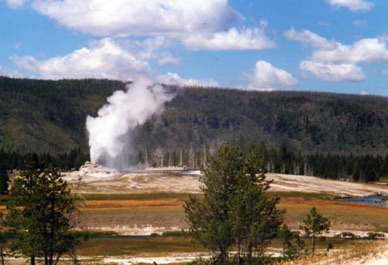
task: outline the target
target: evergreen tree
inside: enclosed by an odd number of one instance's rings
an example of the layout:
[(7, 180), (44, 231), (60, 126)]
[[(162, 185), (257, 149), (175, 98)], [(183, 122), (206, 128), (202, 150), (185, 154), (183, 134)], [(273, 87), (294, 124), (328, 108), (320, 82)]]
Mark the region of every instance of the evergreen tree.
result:
[(35, 264), (35, 257), (43, 257), (45, 265), (57, 264), (61, 256), (66, 253), (74, 253), (76, 246), (80, 243), (80, 239), (71, 231), (73, 227), (72, 218), (77, 209), (75, 198), (71, 196), (66, 182), (62, 180), (59, 171), (52, 169), (46, 170), (41, 174), (30, 165), (15, 180), (11, 190), (11, 201), (9, 205), (9, 213), (7, 216), (7, 224), (14, 230), (20, 234), (19, 240), (13, 243), (12, 248), (30, 258), (32, 265)]
[(253, 250), (257, 250), (257, 258), (262, 258), (266, 247), (272, 238), (276, 236), (277, 230), (282, 222), (284, 212), (276, 208), (279, 198), (269, 199), (263, 193), (268, 189), (270, 182), (265, 182), (264, 173), (260, 166), (260, 162), (256, 148), (253, 148), (245, 159), (237, 147), (227, 145), (219, 149), (216, 155), (208, 159), (207, 167), (202, 169), (204, 176), (199, 180), (205, 185), (201, 188), (205, 197), (201, 200), (191, 195), (184, 207), (187, 220), (190, 224), (189, 233), (193, 240), (216, 253), (218, 262), (226, 262), (229, 258), (229, 250), (235, 243), (238, 248), (238, 260), (241, 252), (246, 253), (245, 261), (251, 262)]
[(298, 254), (304, 247), (304, 241), (300, 239), (299, 235), (291, 231), (287, 225), (283, 224), (281, 228), (279, 229), (278, 233), (278, 237), (281, 239), (282, 243), (283, 249), (282, 253), (284, 258), (289, 259), (295, 258)]
[[(318, 213), (315, 207), (313, 207), (310, 211), (310, 212), (303, 221), (303, 224), (300, 228), (304, 230), (307, 235), (312, 237), (312, 253), (314, 253), (315, 249), (315, 245), (316, 237), (320, 236), (323, 232), (328, 232), (330, 228), (331, 224), (330, 220), (326, 217), (325, 217), (321, 214)], [(321, 239), (323, 240), (326, 238), (322, 237)]]

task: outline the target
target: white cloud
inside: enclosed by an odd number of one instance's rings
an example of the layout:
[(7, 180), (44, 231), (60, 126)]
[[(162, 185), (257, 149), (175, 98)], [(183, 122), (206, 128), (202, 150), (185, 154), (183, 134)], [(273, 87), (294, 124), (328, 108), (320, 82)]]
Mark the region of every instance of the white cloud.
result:
[(338, 44), (335, 49), (324, 49), (315, 51), (312, 56), (314, 60), (321, 60), (335, 62), (349, 62), (353, 63), (364, 62), (376, 62), (388, 60), (387, 38), (377, 39), (379, 38), (365, 38), (367, 39), (362, 39), (356, 42), (352, 45), (348, 45)]
[(320, 36), (315, 33), (308, 30), (297, 31), (293, 28), (292, 28), (284, 33), (287, 39), (301, 42), (313, 48), (320, 49), (331, 49), (336, 47), (337, 43), (334, 41), (329, 41), (326, 39)]
[(148, 63), (137, 59), (132, 55), (117, 45), (112, 39), (106, 38), (92, 44), (90, 48), (84, 48), (77, 50), (72, 53), (62, 57), (55, 57), (44, 61), (40, 61), (32, 57), (12, 57), (14, 63), (31, 72), (39, 74), (41, 78), (49, 79), (72, 78), (83, 78), (88, 77), (127, 80), (132, 80), (136, 77), (148, 73), (150, 70)]
[(168, 73), (164, 75), (159, 75), (157, 78), (157, 82), (165, 84), (168, 84), (182, 86), (192, 86), (211, 87), (219, 87), (220, 85), (215, 81), (211, 79), (205, 80), (189, 79), (185, 79), (181, 78), (178, 74), (174, 73)]
[(300, 66), (301, 69), (312, 73), (322, 80), (339, 82), (350, 81), (360, 81), (365, 79), (365, 75), (363, 74), (361, 68), (356, 64), (361, 63), (372, 63), (388, 61), (388, 49), (387, 47), (388, 37), (370, 38), (361, 39), (350, 45), (346, 45), (335, 41), (330, 41), (308, 30), (298, 31), (291, 29), (284, 33), (289, 40), (295, 40), (308, 45), (314, 49), (310, 59), (302, 62)]
[(264, 29), (267, 25), (266, 21), (260, 21), (260, 28), (238, 30), (230, 27), (232, 23), (242, 21), (243, 17), (236, 11), (229, 6), (227, 0), (198, 0), (194, 1), (170, 0), (117, 0), (113, 1), (99, 0), (34, 0), (32, 6), (39, 12), (57, 21), (61, 24), (87, 34), (91, 34), (99, 36), (122, 37), (135, 36), (162, 36), (182, 41), (187, 48), (194, 50), (235, 50), (272, 48), (276, 45), (265, 35)]
[(25, 3), (25, 0), (6, 0), (7, 3), (9, 7), (15, 9), (23, 7)]
[(212, 32), (225, 30), (230, 23), (238, 19), (239, 14), (228, 6), (227, 0), (199, 0), (193, 1), (171, 0), (117, 0), (113, 1), (99, 0), (35, 0), (33, 7), (41, 13), (54, 19), (64, 25), (78, 30), (85, 33), (103, 36), (124, 36), (135, 35), (164, 34), (168, 33), (172, 34), (203, 31)]
[(271, 48), (275, 47), (275, 43), (268, 39), (265, 35), (264, 30), (259, 28), (251, 29), (246, 29), (240, 32), (236, 28), (232, 28), (227, 31), (208, 34), (201, 34), (203, 33), (192, 34), (183, 39), (184, 44), (188, 49), (197, 50), (237, 50), (258, 49), (262, 49)]
[(324, 62), (308, 61), (302, 61), (300, 65), (300, 69), (313, 73), (319, 79), (325, 81), (337, 82), (352, 81), (360, 81), (365, 79), (365, 75), (362, 72), (360, 68), (353, 64), (336, 64)]
[(297, 80), (293, 76), (287, 72), (281, 69), (277, 68), (273, 66), (269, 63), (265, 61), (258, 61), (255, 68), (254, 73), (250, 78), (250, 82), (248, 86), (249, 89), (270, 90), (277, 89), (283, 87), (292, 86), (297, 84)]
[(374, 4), (369, 1), (363, 0), (328, 0), (329, 4), (336, 7), (342, 7), (347, 8), (354, 12), (361, 11), (368, 11), (372, 9), (374, 5)]

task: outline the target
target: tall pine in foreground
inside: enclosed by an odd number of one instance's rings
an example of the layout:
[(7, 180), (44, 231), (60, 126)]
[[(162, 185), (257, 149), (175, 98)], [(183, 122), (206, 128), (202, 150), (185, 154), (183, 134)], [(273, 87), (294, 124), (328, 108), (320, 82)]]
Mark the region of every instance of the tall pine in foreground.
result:
[(264, 171), (260, 168), (261, 163), (256, 146), (252, 147), (248, 155), (244, 156), (237, 147), (226, 145), (221, 148), (215, 156), (211, 157), (203, 170), (203, 175), (200, 180), (203, 184), (202, 189), (204, 196), (203, 201), (192, 195), (184, 205), (186, 217), (190, 227), (188, 232), (192, 239), (215, 253), (215, 262), (228, 262), (231, 247), (237, 246), (237, 258), (239, 262), (251, 263), (253, 258), (261, 260), (265, 258), (265, 250), (269, 243), (277, 234), (279, 228), (283, 221), (284, 211), (276, 208), (280, 198), (269, 199), (265, 196), (265, 192), (269, 187), (270, 183), (265, 180)]
[(7, 224), (20, 235), (18, 240), (14, 242), (12, 248), (16, 251), (30, 258), (31, 265), (35, 265), (35, 259), (39, 257), (44, 259), (44, 264), (47, 265), (57, 264), (61, 256), (67, 254), (74, 255), (76, 246), (80, 243), (80, 239), (72, 230), (74, 225), (72, 221), (73, 215), (77, 210), (76, 199), (72, 197), (65, 181), (63, 181), (58, 170), (54, 169), (45, 170), (42, 174), (30, 165), (27, 170), (23, 171), (20, 176), (16, 178), (11, 189), (11, 201), (9, 205), (9, 213), (7, 217)]

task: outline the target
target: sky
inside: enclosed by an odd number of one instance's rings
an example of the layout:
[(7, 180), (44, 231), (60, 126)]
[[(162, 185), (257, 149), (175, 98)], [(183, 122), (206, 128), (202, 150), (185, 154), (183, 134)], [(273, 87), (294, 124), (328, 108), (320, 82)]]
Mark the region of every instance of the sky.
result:
[(130, 81), (146, 76), (159, 83), (185, 85), (208, 86), (266, 91), (279, 90), (313, 91), (388, 96), (388, 24), (388, 0), (161, 0), (0, 0), (0, 76), (46, 79), (88, 78), (102, 78)]

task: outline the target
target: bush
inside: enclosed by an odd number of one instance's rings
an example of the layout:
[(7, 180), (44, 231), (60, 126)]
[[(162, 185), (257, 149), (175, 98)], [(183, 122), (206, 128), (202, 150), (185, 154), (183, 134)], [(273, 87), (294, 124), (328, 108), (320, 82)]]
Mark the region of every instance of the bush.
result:
[(169, 237), (184, 237), (185, 235), (183, 231), (177, 230), (175, 231), (167, 231), (162, 233), (162, 236)]
[(357, 237), (356, 235), (350, 232), (342, 232), (341, 235), (342, 238), (349, 238), (353, 239)]
[(385, 238), (385, 234), (384, 233), (376, 232), (368, 232), (368, 239), (372, 239), (373, 240), (377, 239), (381, 239)]

